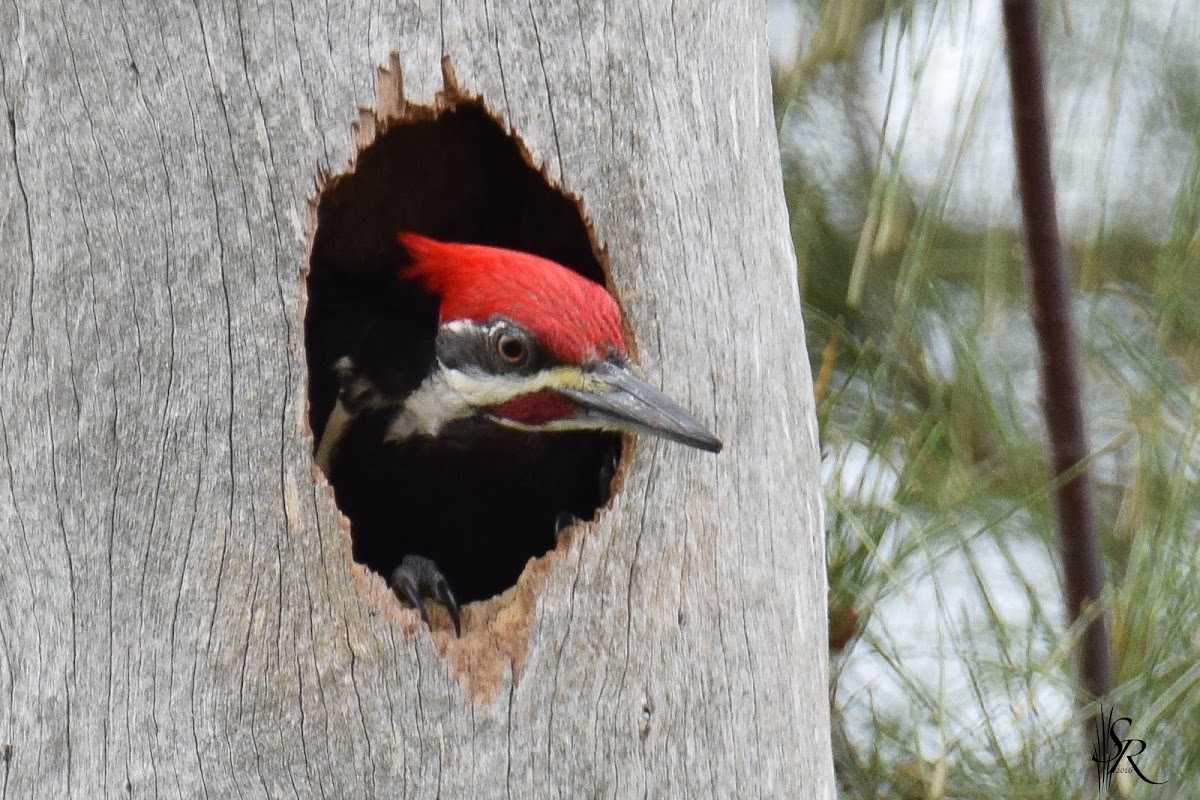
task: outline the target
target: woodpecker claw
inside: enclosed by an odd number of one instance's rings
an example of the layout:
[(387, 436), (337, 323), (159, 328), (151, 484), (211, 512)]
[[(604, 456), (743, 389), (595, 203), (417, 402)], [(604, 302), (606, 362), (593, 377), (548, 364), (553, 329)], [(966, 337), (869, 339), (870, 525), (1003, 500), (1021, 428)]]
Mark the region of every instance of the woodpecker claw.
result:
[(392, 573), (391, 586), (401, 599), (417, 609), (425, 625), (432, 629), (426, 606), (426, 597), (444, 606), (452, 619), (457, 637), (461, 638), (461, 625), (459, 605), (445, 577), (433, 561), (422, 556), (410, 555), (405, 557)]

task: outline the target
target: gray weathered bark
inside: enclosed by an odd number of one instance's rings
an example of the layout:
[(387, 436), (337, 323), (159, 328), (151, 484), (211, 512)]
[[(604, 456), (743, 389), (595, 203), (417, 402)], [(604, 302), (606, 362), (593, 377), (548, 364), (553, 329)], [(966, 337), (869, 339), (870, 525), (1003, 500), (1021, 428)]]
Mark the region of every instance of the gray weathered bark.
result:
[[(763, 9), (756, 3), (528, 2), (296, 3), (92, 4), (5, 0), (0, 3), (0, 719), (0, 796), (417, 797), (832, 797), (822, 534), (814, 415), (770, 106)], [(441, 86), (441, 55), (451, 55), (460, 83), (513, 125), (551, 177), (583, 198), (639, 344), (641, 370), (711, 424), (727, 445), (718, 457), (651, 440), (637, 446), (611, 509), (499, 599), (469, 608), (463, 641), (424, 631), (374, 574), (352, 564), (349, 539), (326, 485), (313, 468), (306, 423), (301, 276), (308, 234), (307, 205), (319, 166), (339, 172), (354, 154), (348, 122), (374, 101), (375, 70), (396, 50), (411, 100), (429, 103)]]

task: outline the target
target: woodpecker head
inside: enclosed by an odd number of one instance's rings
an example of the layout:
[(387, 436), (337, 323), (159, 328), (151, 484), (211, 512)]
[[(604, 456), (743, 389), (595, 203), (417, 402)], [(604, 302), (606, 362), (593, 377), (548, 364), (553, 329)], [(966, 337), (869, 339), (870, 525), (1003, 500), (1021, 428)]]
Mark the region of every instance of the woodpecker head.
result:
[(684, 409), (629, 371), (618, 305), (603, 287), (552, 261), (524, 253), (487, 246), (444, 243), (408, 232), (397, 235), (410, 260), (399, 272), (400, 278), (417, 281), (440, 300), (434, 371), (407, 401), (388, 437), (401, 439), (418, 431), (433, 435), (449, 420), (478, 416), (508, 427), (531, 431), (599, 430), (646, 433), (717, 453), (722, 443)]

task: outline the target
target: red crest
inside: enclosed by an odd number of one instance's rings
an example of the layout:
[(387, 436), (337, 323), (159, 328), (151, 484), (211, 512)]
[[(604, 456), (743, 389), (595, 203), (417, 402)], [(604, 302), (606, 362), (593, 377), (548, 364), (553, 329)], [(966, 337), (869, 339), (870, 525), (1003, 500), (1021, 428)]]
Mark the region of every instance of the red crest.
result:
[(413, 233), (401, 233), (396, 237), (412, 261), (398, 272), (401, 278), (418, 280), (426, 290), (440, 298), (440, 323), (462, 320), (484, 323), (499, 315), (527, 328), (561, 363), (578, 364), (608, 356), (611, 351), (626, 354), (619, 309), (613, 297), (602, 286), (550, 260), (522, 252), (480, 245), (441, 242)]

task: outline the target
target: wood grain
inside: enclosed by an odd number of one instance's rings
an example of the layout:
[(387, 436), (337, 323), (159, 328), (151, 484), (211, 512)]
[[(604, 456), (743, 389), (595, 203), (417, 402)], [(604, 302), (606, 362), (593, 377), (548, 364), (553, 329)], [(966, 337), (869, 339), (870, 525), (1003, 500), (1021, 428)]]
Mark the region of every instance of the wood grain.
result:
[[(758, 3), (358, 2), (61, 3), (0, 0), (0, 745), (12, 745), (0, 769), (0, 797), (832, 797), (822, 525), (815, 421), (769, 95), (764, 10)], [(451, 55), (460, 83), (513, 125), (547, 173), (583, 200), (637, 338), (641, 371), (705, 420), (727, 444), (718, 457), (651, 440), (639, 443), (610, 511), (531, 572), (521, 591), (472, 610), (471, 632), (461, 643), (424, 632), (373, 575), (352, 564), (348, 536), (313, 462), (305, 421), (301, 279), (316, 172), (342, 170), (355, 152), (349, 124), (375, 102), (375, 74), (395, 50), (409, 100), (429, 104), (442, 85), (441, 56)], [(518, 678), (480, 641), (505, 635), (505, 613), (531, 604)], [(495, 692), (469, 692), (474, 670), (492, 671)]]

